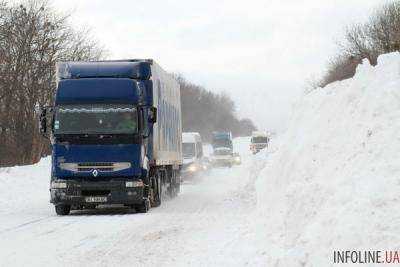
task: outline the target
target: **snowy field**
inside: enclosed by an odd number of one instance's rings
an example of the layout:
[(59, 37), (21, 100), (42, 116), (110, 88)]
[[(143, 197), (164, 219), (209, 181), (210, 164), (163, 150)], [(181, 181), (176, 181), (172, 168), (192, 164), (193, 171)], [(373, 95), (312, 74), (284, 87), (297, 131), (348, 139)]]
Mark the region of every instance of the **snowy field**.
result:
[(296, 106), (287, 132), (273, 139), (269, 149), (254, 156), (248, 151), (249, 138), (236, 139), (233, 146), (242, 154), (243, 164), (229, 169), (214, 169), (208, 175), (184, 184), (180, 195), (145, 214), (135, 214), (123, 209), (110, 209), (93, 212), (73, 212), (71, 216), (57, 217), (49, 201), (49, 159), (44, 159), (37, 165), (0, 169), (0, 266), (242, 266), (334, 266), (332, 258), (333, 250), (400, 250), (400, 133), (400, 57), (398, 53), (380, 56), (378, 67), (372, 67), (366, 62), (358, 68), (355, 77), (308, 93)]

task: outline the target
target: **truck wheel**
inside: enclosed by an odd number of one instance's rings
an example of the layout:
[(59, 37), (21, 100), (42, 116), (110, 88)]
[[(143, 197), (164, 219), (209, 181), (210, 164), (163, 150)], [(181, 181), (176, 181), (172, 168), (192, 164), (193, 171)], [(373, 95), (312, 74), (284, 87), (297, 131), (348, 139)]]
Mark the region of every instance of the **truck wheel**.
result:
[(176, 177), (175, 192), (175, 197), (180, 193), (181, 179), (181, 175), (179, 171), (176, 171)]
[(161, 205), (162, 199), (162, 190), (161, 179), (161, 175), (162, 174), (158, 173), (155, 178), (153, 184), (153, 189), (152, 187), (153, 193), (153, 200), (151, 204), (152, 207), (157, 207)]
[(61, 205), (56, 205), (55, 208), (56, 214), (61, 216), (68, 215), (70, 212), (71, 207), (69, 205), (65, 205), (59, 204)]
[(171, 173), (172, 177), (170, 185), (168, 188), (168, 196), (171, 198), (173, 198), (177, 196), (179, 192), (180, 181), (180, 177), (178, 172), (173, 170)]
[(180, 192), (180, 183), (177, 183), (174, 187), (174, 197), (177, 197)]
[(177, 190), (176, 191), (177, 195), (180, 193), (181, 189), (181, 185), (180, 181), (177, 185)]
[(150, 208), (150, 204), (149, 200), (145, 200), (141, 203), (143, 204), (136, 205), (135, 208), (136, 212), (141, 213), (146, 213), (148, 212)]
[(175, 184), (171, 185), (168, 189), (168, 194), (170, 198), (173, 198), (177, 196), (178, 194), (178, 187), (179, 185), (178, 184)]

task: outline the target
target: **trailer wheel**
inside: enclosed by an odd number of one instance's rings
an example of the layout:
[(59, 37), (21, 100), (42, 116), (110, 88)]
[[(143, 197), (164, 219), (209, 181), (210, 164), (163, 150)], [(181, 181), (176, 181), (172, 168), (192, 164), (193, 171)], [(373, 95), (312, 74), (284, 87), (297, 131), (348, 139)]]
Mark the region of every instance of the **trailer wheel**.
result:
[(179, 171), (174, 171), (174, 197), (176, 197), (180, 192), (181, 176)]
[(178, 176), (178, 172), (174, 170), (171, 170), (170, 174), (171, 176), (170, 184), (169, 185), (167, 191), (169, 197), (172, 198), (176, 197), (178, 194), (179, 181), (180, 177)]
[(178, 183), (174, 185), (173, 193), (173, 197), (177, 197), (180, 191), (180, 183)]
[(179, 182), (176, 187), (176, 194), (177, 196), (180, 192), (180, 188), (181, 184)]
[(152, 188), (152, 201), (151, 206), (153, 207), (157, 207), (161, 205), (162, 199), (162, 189), (161, 178), (161, 174), (162, 173), (158, 172), (157, 173), (153, 179)]
[(68, 215), (70, 212), (71, 206), (67, 205), (60, 204), (55, 206), (55, 210), (57, 215), (62, 216)]

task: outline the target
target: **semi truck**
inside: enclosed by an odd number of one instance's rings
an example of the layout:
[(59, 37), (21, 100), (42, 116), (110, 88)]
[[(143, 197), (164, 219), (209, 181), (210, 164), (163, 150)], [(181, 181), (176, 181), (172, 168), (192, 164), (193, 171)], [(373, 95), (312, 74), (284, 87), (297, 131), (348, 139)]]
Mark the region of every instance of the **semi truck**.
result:
[(42, 108), (40, 119), (40, 132), (50, 138), (52, 146), (52, 162), (50, 188), (50, 202), (55, 205), (55, 210), (58, 215), (66, 215), (75, 209), (95, 208), (100, 205), (119, 204), (133, 208), (138, 212), (146, 213), (150, 207), (158, 207), (166, 195), (173, 197), (180, 192), (180, 172), (182, 164), (182, 136), (180, 90), (178, 82), (152, 59), (134, 59), (130, 60), (87, 62), (60, 62), (57, 66), (57, 83), (53, 106)]
[(267, 132), (259, 131), (253, 131), (252, 134), (251, 140), (250, 149), (254, 155), (255, 154), (257, 153), (261, 150), (267, 147), (268, 147), (269, 139)]
[(233, 150), (232, 136), (231, 132), (213, 132), (212, 135), (212, 144), (213, 150), (217, 149), (218, 148), (231, 148), (229, 149)]

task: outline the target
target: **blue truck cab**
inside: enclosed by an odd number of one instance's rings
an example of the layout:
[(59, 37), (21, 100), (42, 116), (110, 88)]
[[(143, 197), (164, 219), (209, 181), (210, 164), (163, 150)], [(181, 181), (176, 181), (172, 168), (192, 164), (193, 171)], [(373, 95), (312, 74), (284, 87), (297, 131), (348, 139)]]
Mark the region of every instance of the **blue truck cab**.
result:
[(152, 60), (132, 59), (134, 60), (90, 62), (62, 62), (57, 65), (57, 85), (54, 98), (54, 106), (43, 108), (40, 118), (40, 127), (42, 134), (50, 138), (52, 146), (52, 162), (50, 192), (51, 201), (58, 215), (68, 215), (70, 210), (79, 209), (94, 208), (99, 205), (110, 204), (120, 204), (134, 208), (139, 212), (147, 212), (151, 206), (159, 206), (165, 194), (173, 197), (178, 194), (180, 186), (180, 171), (182, 163), (182, 143), (180, 89), (176, 80), (162, 69)]
[(232, 133), (230, 132), (213, 132), (212, 135), (212, 144), (213, 150), (220, 148), (228, 148), (232, 150), (233, 150)]

